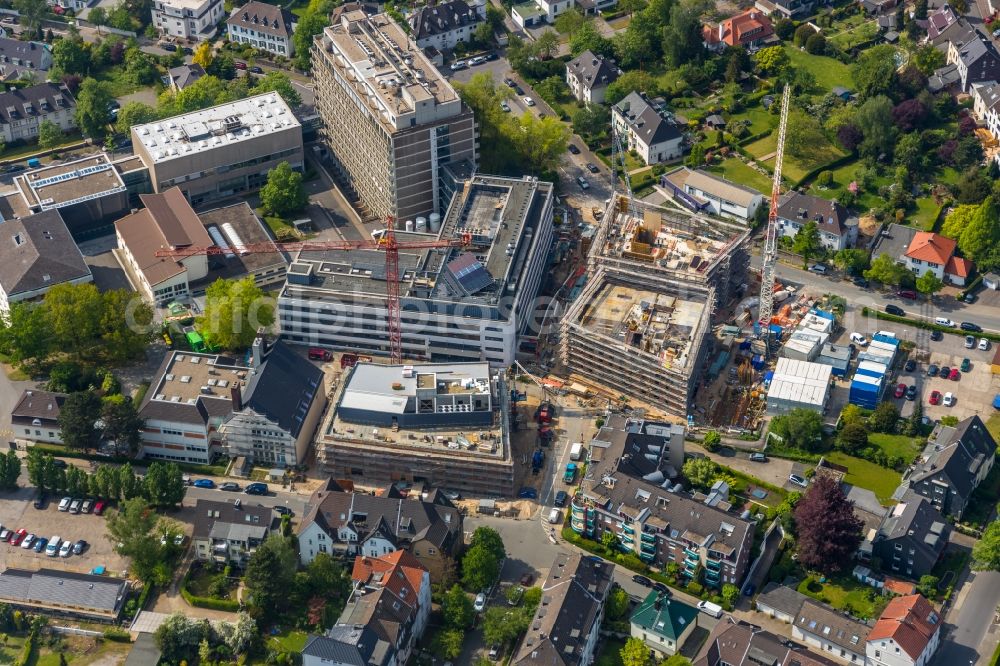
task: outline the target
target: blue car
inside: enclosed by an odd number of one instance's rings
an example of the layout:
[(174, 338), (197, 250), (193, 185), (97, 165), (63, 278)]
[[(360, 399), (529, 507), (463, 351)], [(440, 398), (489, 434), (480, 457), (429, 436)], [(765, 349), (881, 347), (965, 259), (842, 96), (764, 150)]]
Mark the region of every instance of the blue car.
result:
[(207, 479), (199, 479), (195, 481), (192, 486), (200, 488), (207, 488), (211, 489), (217, 487), (213, 480)]
[(35, 542), (33, 549), (35, 553), (40, 553), (44, 551), (49, 539), (44, 538), (38, 538)]
[(518, 494), (518, 498), (531, 499), (537, 499), (537, 491), (533, 488), (525, 487), (520, 490)]

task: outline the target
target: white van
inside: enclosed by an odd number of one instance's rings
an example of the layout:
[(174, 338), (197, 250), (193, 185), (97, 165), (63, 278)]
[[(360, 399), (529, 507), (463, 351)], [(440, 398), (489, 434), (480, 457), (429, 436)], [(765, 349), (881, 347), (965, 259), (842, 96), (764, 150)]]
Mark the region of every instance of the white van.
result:
[(946, 327), (955, 327), (955, 323), (951, 320), (945, 317), (936, 317), (934, 322), (938, 325)]
[(713, 603), (705, 601), (701, 601), (696, 605), (700, 611), (709, 615), (715, 618), (720, 618), (723, 611), (722, 607)]
[(580, 460), (582, 454), (583, 448), (583, 444), (579, 442), (572, 444), (570, 454), (570, 460), (575, 461)]
[(851, 342), (863, 347), (868, 344), (867, 338), (863, 335), (857, 332), (852, 332), (850, 335)]
[(60, 544), (61, 546), (61, 540), (59, 536), (52, 536), (47, 545), (45, 553), (48, 557), (55, 557), (58, 555)]
[(557, 508), (553, 508), (550, 512), (548, 519), (549, 524), (559, 524), (561, 521), (561, 511)]

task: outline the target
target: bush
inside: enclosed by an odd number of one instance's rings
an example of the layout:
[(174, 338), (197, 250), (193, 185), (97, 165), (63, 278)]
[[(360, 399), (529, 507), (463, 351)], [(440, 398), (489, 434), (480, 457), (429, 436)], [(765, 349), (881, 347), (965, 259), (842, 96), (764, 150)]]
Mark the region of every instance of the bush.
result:
[(184, 600), (192, 606), (215, 610), (230, 612), (237, 612), (240, 608), (239, 602), (230, 600), (216, 599), (195, 596), (186, 590), (182, 582), (181, 590), (181, 594)]
[(700, 597), (704, 592), (704, 588), (699, 582), (693, 581), (688, 583), (686, 587), (687, 592), (694, 596)]
[(118, 627), (108, 627), (103, 632), (103, 637), (107, 640), (118, 642), (131, 643), (131, 637), (129, 631)]

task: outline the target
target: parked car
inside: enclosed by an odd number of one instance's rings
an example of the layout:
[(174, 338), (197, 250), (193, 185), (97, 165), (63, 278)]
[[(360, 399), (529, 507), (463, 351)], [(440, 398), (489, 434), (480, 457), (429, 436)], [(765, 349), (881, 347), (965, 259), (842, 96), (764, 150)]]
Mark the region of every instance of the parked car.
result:
[(976, 340), (974, 336), (966, 335), (964, 341), (964, 345), (966, 349), (971, 349), (975, 348)]
[(855, 285), (862, 288), (868, 288), (870, 283), (868, 279), (862, 276), (857, 276), (852, 279), (852, 281)]
[(659, 581), (653, 581), (652, 586), (654, 590), (666, 596), (672, 596), (669, 588), (666, 584)]
[(106, 503), (102, 500), (98, 500), (95, 504), (93, 513), (96, 515), (102, 515), (106, 507)]
[(756, 589), (755, 585), (751, 582), (747, 582), (744, 586), (742, 592), (744, 596), (751, 597), (755, 593)]
[(750, 453), (748, 457), (750, 461), (757, 462), (767, 462), (767, 458), (765, 454), (758, 452)]
[(931, 333), (930, 338), (933, 341), (941, 341), (943, 338), (943, 333), (934, 329)]
[(990, 341), (985, 338), (980, 338), (978, 342), (978, 349), (982, 351), (988, 351), (990, 348)]
[(905, 311), (898, 306), (891, 304), (885, 305), (885, 312), (897, 316), (905, 316)]
[(949, 374), (948, 379), (952, 381), (959, 381), (961, 376), (959, 368), (952, 368)]
[(193, 55), (194, 53), (193, 49), (189, 47), (182, 47), (182, 52), (186, 55)]
[(481, 612), (485, 609), (486, 601), (486, 595), (481, 592), (475, 597), (474, 606), (474, 610), (477, 612)]
[(929, 399), (929, 404), (934, 405), (938, 405), (941, 401), (942, 395), (939, 391), (935, 390), (930, 393)]
[(69, 508), (73, 498), (68, 497), (64, 497), (60, 502), (58, 506), (58, 511), (65, 512), (69, 511)]
[(566, 504), (568, 499), (568, 495), (565, 491), (561, 490), (556, 493), (554, 501), (554, 505), (557, 507), (564, 507)]
[(968, 358), (963, 358), (961, 365), (961, 372), (965, 373), (970, 372), (971, 368), (971, 360)]
[(519, 498), (528, 499), (537, 499), (537, 493), (536, 489), (528, 487), (524, 487), (519, 490), (518, 495)]
[(225, 491), (238, 491), (241, 489), (239, 484), (235, 482), (223, 482), (219, 487), (220, 490)]
[(594, 164), (589, 162), (586, 164), (586, 168), (592, 173), (599, 173), (599, 168)]
[(514, 88), (516, 95), (520, 96), (524, 96), (524, 91), (519, 85), (515, 83)]
[(530, 587), (534, 579), (533, 573), (528, 572), (528, 573), (523, 574), (520, 580), (520, 584), (525, 588)]
[(535, 106), (535, 102), (530, 96), (527, 96), (523, 97), (523, 102), (524, 102), (526, 106), (531, 107)]
[(496, 661), (495, 660), (499, 659), (501, 646), (498, 644), (494, 643), (490, 648), (488, 655), (488, 659)]
[(906, 400), (911, 401), (915, 401), (917, 396), (917, 386), (914, 384), (907, 387), (905, 396)]
[(974, 323), (962, 321), (959, 326), (961, 330), (973, 332), (982, 332), (982, 328), (978, 325)]
[(789, 474), (789, 481), (793, 484), (804, 488), (808, 487), (808, 481), (803, 477), (796, 474)]
[(247, 485), (245, 489), (244, 488), (244, 493), (252, 495), (268, 495), (268, 487), (266, 483), (260, 482), (255, 482)]
[(58, 469), (66, 469), (68, 465), (66, 461), (59, 458), (53, 458), (53, 466)]
[(935, 324), (946, 327), (951, 328), (956, 326), (955, 322), (945, 317), (935, 317)]
[(92, 511), (93, 501), (89, 500), (83, 500), (80, 509), (81, 513), (88, 514)]
[(247, 65), (245, 62), (239, 61), (235, 61), (233, 66), (237, 69), (241, 70), (245, 70), (247, 69)]
[(903, 367), (906, 372), (913, 372), (916, 368), (917, 362), (913, 359), (908, 359)]
[(503, 80), (504, 84), (511, 88), (513, 88), (517, 85), (516, 82), (509, 78), (504, 78)]
[(458, 71), (466, 68), (469, 66), (465, 61), (459, 60), (452, 63), (450, 67), (451, 71)]
[(967, 292), (959, 299), (968, 304), (976, 303), (977, 297), (975, 293), (971, 292)]
[(81, 500), (77, 499), (73, 499), (70, 504), (69, 509), (69, 513), (74, 514), (79, 514), (81, 505), (82, 504)]
[(36, 539), (34, 545), (32, 549), (35, 553), (42, 553), (45, 549), (49, 540), (41, 537)]
[(850, 335), (850, 339), (852, 343), (856, 344), (863, 347), (868, 345), (868, 341), (865, 336), (857, 332), (852, 332)]
[(61, 540), (59, 536), (54, 536), (49, 539), (45, 552), (48, 557), (53, 557), (57, 556), (59, 551), (59, 547), (61, 544)]
[(20, 545), (23, 540), (27, 535), (27, 529), (21, 528), (12, 534), (8, 542), (15, 547)]
[(81, 555), (88, 546), (89, 545), (87, 541), (81, 539), (76, 542), (73, 547), (73, 554), (77, 555)]
[(955, 399), (954, 395), (950, 392), (946, 392), (943, 397), (943, 401), (942, 402), (943, 406), (950, 407), (955, 404)]
[(907, 289), (902, 289), (897, 292), (897, 296), (904, 299), (915, 300), (917, 296), (915, 291)]
[(504, 100), (502, 100), (500, 104), (502, 110), (507, 113), (511, 112), (511, 108), (508, 103)]
[(570, 142), (568, 145), (568, 151), (573, 154), (575, 155), (580, 153), (581, 152), (579, 148)]
[(215, 482), (210, 479), (199, 479), (194, 481), (192, 485), (199, 488), (206, 488), (211, 489), (216, 487)]
[(264, 71), (261, 67), (257, 66), (252, 66), (247, 70), (251, 73), (256, 74), (262, 74), (265, 72)]
[(60, 548), (59, 555), (62, 558), (68, 558), (72, 554), (73, 542), (67, 540), (62, 543)]
[(33, 503), (34, 508), (40, 510), (44, 509), (47, 505), (48, 500), (48, 496), (46, 492), (40, 491), (36, 497)]
[(169, 43), (170, 42), (161, 44), (161, 48), (166, 51), (171, 52), (176, 52), (178, 49), (177, 44)]
[(294, 512), (289, 508), (282, 505), (277, 506), (273, 507), (274, 512), (282, 516), (286, 515), (293, 516)]
[(8, 542), (13, 531), (8, 529), (0, 527), (0, 542)]
[(28, 533), (24, 538), (21, 547), (24, 549), (30, 549), (33, 547), (36, 537), (33, 533)]
[(824, 275), (828, 272), (828, 268), (825, 264), (817, 263), (809, 267), (809, 271), (814, 272), (818, 274)]
[(468, 62), (469, 66), (476, 66), (483, 63), (487, 62), (488, 58), (484, 55), (481, 55), (470, 58)]
[(577, 178), (577, 181), (581, 189), (586, 190), (589, 188), (589, 183), (586, 179), (581, 176)]
[(898, 399), (903, 398), (907, 390), (907, 385), (903, 383), (898, 383), (895, 389), (894, 397)]
[(632, 576), (632, 581), (647, 588), (652, 587), (652, 581), (648, 577), (638, 574)]

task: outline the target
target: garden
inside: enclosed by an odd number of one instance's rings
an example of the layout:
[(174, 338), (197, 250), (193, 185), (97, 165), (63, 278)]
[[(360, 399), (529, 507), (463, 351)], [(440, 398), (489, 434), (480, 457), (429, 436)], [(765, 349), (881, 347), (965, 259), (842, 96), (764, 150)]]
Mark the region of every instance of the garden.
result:
[(809, 574), (798, 586), (799, 592), (858, 618), (866, 620), (879, 617), (889, 599), (873, 587), (861, 583), (847, 574), (830, 577)]
[(195, 561), (183, 579), (181, 587), (182, 597), (190, 604), (194, 606), (226, 611), (237, 611), (240, 605), (238, 599), (239, 578), (234, 576), (229, 566), (217, 567), (214, 563)]

